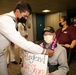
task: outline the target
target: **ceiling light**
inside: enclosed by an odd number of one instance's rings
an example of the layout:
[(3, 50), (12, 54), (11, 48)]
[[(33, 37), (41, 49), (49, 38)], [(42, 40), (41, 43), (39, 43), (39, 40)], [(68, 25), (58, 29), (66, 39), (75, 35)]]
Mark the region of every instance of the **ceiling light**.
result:
[(48, 12), (51, 12), (51, 10), (46, 10), (48, 9), (41, 11), (46, 13)]

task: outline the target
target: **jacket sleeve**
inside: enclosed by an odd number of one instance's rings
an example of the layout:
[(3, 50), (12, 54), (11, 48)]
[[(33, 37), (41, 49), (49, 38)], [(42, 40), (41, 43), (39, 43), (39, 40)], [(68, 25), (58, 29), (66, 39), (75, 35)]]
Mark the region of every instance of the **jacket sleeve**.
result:
[(69, 68), (67, 62), (67, 56), (65, 48), (64, 51), (63, 49), (58, 58), (58, 61), (59, 65), (58, 70), (57, 70), (53, 72), (51, 72), (55, 75), (67, 75), (67, 74), (69, 70)]
[(32, 43), (34, 42), (28, 41), (23, 37), (22, 37), (18, 31), (16, 31), (15, 26), (16, 25), (14, 21), (13, 23), (12, 18), (10, 21), (10, 18), (6, 17), (3, 17), (5, 18), (1, 18), (5, 20), (1, 20), (0, 23), (0, 32), (7, 38), (12, 42), (25, 50), (30, 52), (33, 53), (37, 53), (41, 54), (41, 53), (45, 52), (42, 47), (39, 46), (39, 45)]

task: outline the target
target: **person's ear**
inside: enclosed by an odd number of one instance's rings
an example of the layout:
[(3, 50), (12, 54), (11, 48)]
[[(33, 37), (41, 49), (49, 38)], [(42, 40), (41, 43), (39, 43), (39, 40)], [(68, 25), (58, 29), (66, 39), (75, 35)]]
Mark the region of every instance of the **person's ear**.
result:
[(16, 9), (15, 14), (16, 18), (17, 17), (21, 14), (19, 9)]
[(18, 9), (17, 8), (15, 12), (20, 13), (20, 10)]

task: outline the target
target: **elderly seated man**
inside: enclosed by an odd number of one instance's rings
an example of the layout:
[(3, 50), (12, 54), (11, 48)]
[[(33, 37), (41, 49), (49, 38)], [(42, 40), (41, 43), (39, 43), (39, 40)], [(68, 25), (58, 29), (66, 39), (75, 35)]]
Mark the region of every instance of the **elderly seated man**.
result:
[(46, 28), (45, 26), (43, 33), (44, 41), (40, 44), (42, 48), (43, 47), (45, 49), (52, 50), (50, 51), (54, 52), (50, 57), (49, 55), (48, 64), (48, 73), (44, 74), (47, 75), (67, 75), (67, 74), (69, 70), (68, 64), (67, 61), (67, 54), (66, 49), (59, 44), (58, 45), (55, 33), (55, 30), (52, 28), (54, 27), (48, 26)]

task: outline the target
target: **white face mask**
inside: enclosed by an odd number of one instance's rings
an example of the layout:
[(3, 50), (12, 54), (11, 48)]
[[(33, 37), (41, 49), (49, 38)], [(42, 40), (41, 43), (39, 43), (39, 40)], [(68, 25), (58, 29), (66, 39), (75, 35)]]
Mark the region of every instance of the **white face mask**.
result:
[(74, 22), (76, 22), (76, 19), (74, 19)]
[(52, 43), (53, 39), (53, 36), (51, 35), (48, 35), (44, 36), (44, 41), (47, 43)]

